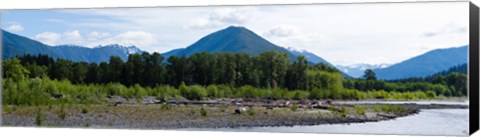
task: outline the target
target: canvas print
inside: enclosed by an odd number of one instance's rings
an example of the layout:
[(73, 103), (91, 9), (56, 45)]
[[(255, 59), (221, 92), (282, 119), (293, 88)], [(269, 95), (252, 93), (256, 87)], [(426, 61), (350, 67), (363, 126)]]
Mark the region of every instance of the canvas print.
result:
[(192, 130), (221, 131), (386, 134), (417, 135), (468, 135), (469, 119), (467, 80), (469, 32), (468, 2), (424, 2), (420, 3), (389, 3), (278, 5), (210, 6), (123, 8), (15, 10), (1, 10), (2, 81), (1, 102), (1, 126), (88, 128)]

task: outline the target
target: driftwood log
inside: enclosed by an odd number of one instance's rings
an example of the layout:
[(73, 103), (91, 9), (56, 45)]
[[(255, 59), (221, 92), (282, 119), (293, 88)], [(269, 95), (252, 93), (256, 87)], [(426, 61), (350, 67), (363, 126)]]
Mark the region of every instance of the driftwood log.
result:
[(385, 114), (379, 113), (376, 115), (388, 118), (392, 119), (390, 118), (394, 118), (397, 116)]

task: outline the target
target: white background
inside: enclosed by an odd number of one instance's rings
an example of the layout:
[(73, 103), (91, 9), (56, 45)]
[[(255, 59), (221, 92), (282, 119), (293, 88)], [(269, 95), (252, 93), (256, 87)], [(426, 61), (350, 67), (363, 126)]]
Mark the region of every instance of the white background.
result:
[[(228, 0), (178, 0), (174, 1), (142, 0), (0, 0), (0, 9), (31, 9), (66, 8), (86, 8), (109, 7), (127, 7), (158, 6), (182, 6), (205, 5), (234, 5), (257, 4), (287, 4), (310, 3), (337, 3), (360, 2), (390, 2), (413, 1), (428, 1), (426, 0), (265, 0), (261, 1), (255, 0), (244, 0), (240, 1)], [(240, 133), (236, 132), (220, 132), (198, 131), (173, 131), (151, 130), (125, 130), (103, 129), (83, 129), (75, 128), (71, 129), (67, 128), (34, 128), (12, 127), (0, 127), (0, 136), (39, 136), (58, 137), (77, 137), (100, 136), (107, 137), (111, 136), (118, 137), (129, 137), (152, 136), (178, 136), (201, 137), (223, 136), (236, 137), (258, 137), (262, 136), (289, 137), (293, 136), (298, 137), (329, 136), (338, 137), (355, 136), (362, 137), (373, 136), (396, 137), (401, 137), (397, 135), (362, 135), (340, 134), (311, 134), (289, 133), (260, 133), (244, 132)], [(476, 5), (480, 5), (480, 0), (472, 0)], [(478, 133), (473, 136), (480, 137), (480, 133)], [(437, 1), (448, 1), (446, 0), (434, 0)]]

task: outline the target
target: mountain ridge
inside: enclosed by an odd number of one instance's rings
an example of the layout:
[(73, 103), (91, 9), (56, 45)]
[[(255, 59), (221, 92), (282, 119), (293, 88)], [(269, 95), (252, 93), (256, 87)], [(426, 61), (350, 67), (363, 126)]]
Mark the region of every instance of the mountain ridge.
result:
[(85, 47), (78, 45), (69, 44), (56, 46), (51, 46), (37, 41), (23, 36), (12, 33), (7, 31), (1, 30), (2, 36), (2, 51), (3, 49), (2, 58), (11, 58), (28, 54), (33, 55), (44, 54), (56, 59), (59, 58), (63, 58), (68, 59), (74, 61), (97, 62), (98, 63), (104, 61), (108, 62), (110, 56), (118, 56), (125, 61), (130, 53), (139, 53), (144, 52), (138, 48), (134, 46), (123, 46), (116, 44), (111, 44), (103, 46), (99, 46), (92, 48)]
[(373, 70), (377, 75), (378, 79), (389, 80), (396, 79), (400, 79), (412, 77), (425, 77), (433, 74), (450, 68), (451, 67), (467, 63), (468, 44), (463, 46), (449, 48), (435, 49), (422, 54), (392, 65), (386, 68), (378, 69)]
[(184, 55), (189, 56), (196, 53), (203, 52), (216, 52), (239, 53), (246, 53), (252, 55), (258, 55), (264, 52), (271, 51), (275, 51), (288, 54), (291, 61), (295, 61), (297, 56), (302, 55), (306, 57), (311, 63), (318, 63), (322, 62), (334, 67), (332, 64), (320, 57), (312, 53), (308, 52), (300, 53), (302, 52), (294, 52), (283, 47), (276, 45), (265, 39), (259, 35), (248, 29), (244, 27), (240, 26), (229, 26), (229, 27), (213, 32), (201, 38), (197, 41), (190, 45), (185, 48), (174, 49), (170, 51), (161, 54), (166, 58), (173, 55), (180, 56)]
[(286, 53), (293, 59), (294, 55), (286, 49), (278, 46), (272, 43), (244, 27), (238, 26), (229, 26), (229, 27), (216, 31), (205, 36), (200, 39), (194, 43), (190, 45), (176, 55), (184, 55), (188, 56), (195, 53), (204, 52), (220, 52), (243, 53), (247, 53), (253, 55), (258, 55), (261, 53), (268, 51), (274, 51)]

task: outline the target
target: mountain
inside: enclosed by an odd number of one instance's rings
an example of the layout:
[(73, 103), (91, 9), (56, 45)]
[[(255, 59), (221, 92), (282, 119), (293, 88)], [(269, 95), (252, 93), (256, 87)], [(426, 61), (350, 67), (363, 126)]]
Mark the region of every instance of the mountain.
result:
[(253, 32), (243, 27), (230, 26), (226, 28), (212, 33), (202, 38), (196, 42), (182, 50), (178, 49), (172, 51), (177, 52), (175, 55), (179, 56), (184, 55), (189, 56), (196, 53), (203, 52), (222, 52), (241, 53), (245, 53), (253, 55), (257, 55), (264, 52), (269, 51), (276, 51), (286, 53), (291, 57), (295, 56), (284, 48), (277, 46), (261, 37)]
[(52, 49), (51, 46), (46, 45), (37, 41), (21, 36), (2, 30), (1, 29), (2, 43), (2, 57), (5, 58), (11, 58), (15, 57), (19, 55), (28, 54), (34, 54), (32, 55), (41, 54), (46, 54), (54, 58), (57, 58), (61, 56), (57, 55)]
[(296, 56), (300, 56), (301, 55), (305, 57), (309, 62), (314, 63), (325, 63), (331, 66), (335, 66), (324, 59), (318, 56), (313, 53), (309, 52), (305, 50), (298, 50), (288, 47), (290, 48), (287, 48), (290, 52)]
[(429, 76), (438, 72), (446, 70), (454, 66), (460, 65), (468, 62), (467, 61), (468, 46), (457, 47), (444, 49), (439, 49), (433, 50), (423, 54), (404, 61), (390, 66), (386, 68), (379, 69), (375, 69), (376, 74), (378, 79), (383, 79), (387, 80), (407, 78), (414, 77), (424, 77)]
[(230, 26), (226, 28), (210, 34), (204, 37), (199, 40), (178, 53), (177, 55), (181, 55), (183, 54), (187, 56), (191, 55), (195, 53), (204, 52), (222, 52), (241, 53), (245, 53), (253, 55), (258, 55), (261, 53), (268, 51), (274, 51), (286, 53), (291, 57), (295, 56), (284, 48), (277, 46), (258, 35), (251, 31), (243, 27)]
[(269, 51), (275, 51), (285, 53), (287, 53), (292, 61), (294, 61), (298, 55), (302, 55), (306, 56), (309, 61), (316, 63), (323, 62), (332, 65), (323, 59), (309, 52), (292, 52), (285, 48), (276, 45), (256, 34), (250, 30), (244, 27), (235, 26), (231, 26), (224, 29), (211, 33), (197, 41), (191, 45), (183, 49), (175, 49), (171, 51), (161, 54), (166, 58), (173, 55), (180, 56), (184, 55), (189, 56), (196, 53), (203, 52), (219, 52), (242, 53), (246, 53), (252, 55), (258, 55), (261, 53)]
[(165, 61), (168, 57), (172, 56), (177, 55), (179, 55), (177, 54), (186, 48), (180, 48), (178, 49), (174, 49), (172, 50), (161, 54), (164, 58), (165, 56)]
[(92, 48), (90, 48), (74, 45), (64, 45), (56, 46), (52, 47), (52, 48), (56, 54), (57, 53), (61, 58), (69, 59), (73, 61), (77, 61), (96, 62), (108, 61), (110, 58), (110, 56), (119, 56), (122, 60), (126, 61), (128, 58), (129, 53), (130, 54), (140, 53), (144, 52), (138, 48), (134, 46), (131, 46), (127, 47), (116, 44), (111, 44), (113, 45), (100, 46)]
[(367, 64), (355, 64), (353, 65), (346, 66), (340, 65), (336, 65), (337, 68), (341, 71), (355, 78), (359, 78), (363, 76), (364, 75), (364, 71), (368, 69), (373, 69), (371, 70), (385, 68), (389, 66), (388, 64), (373, 64), (375, 65)]
[(126, 61), (129, 54), (138, 53), (142, 53), (143, 51), (136, 47), (132, 46), (127, 47), (115, 44), (111, 45), (94, 47), (95, 48), (90, 48), (74, 45), (68, 45), (50, 46), (28, 38), (5, 31), (1, 29), (2, 35), (2, 42), (3, 58), (11, 58), (27, 54), (35, 55), (42, 54), (48, 55), (53, 58), (61, 58), (68, 59), (74, 61), (97, 62), (108, 61), (111, 56), (118, 56)]

